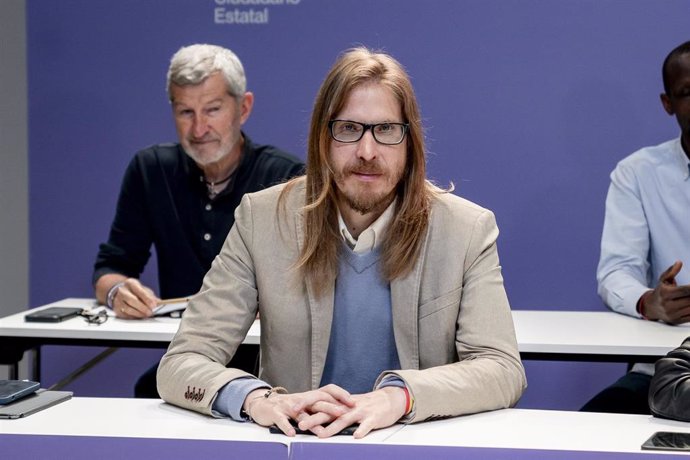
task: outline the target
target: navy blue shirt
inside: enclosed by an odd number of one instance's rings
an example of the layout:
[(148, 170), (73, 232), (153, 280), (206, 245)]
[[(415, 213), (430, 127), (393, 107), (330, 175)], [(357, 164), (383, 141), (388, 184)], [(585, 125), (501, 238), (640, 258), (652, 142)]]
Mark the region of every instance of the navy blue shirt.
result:
[(151, 245), (155, 246), (158, 265), (159, 295), (162, 299), (196, 294), (205, 276), (234, 222), (234, 212), (244, 194), (261, 190), (303, 173), (304, 165), (300, 160), (272, 146), (255, 144), (243, 133), (245, 142), (240, 164), (227, 187), (212, 200), (209, 198), (202, 171), (178, 144), (159, 144), (138, 152), (130, 163), (125, 173), (117, 205), (116, 213), (107, 242), (100, 245), (94, 269), (93, 282), (105, 274), (116, 273), (135, 278), (140, 276), (151, 255)]

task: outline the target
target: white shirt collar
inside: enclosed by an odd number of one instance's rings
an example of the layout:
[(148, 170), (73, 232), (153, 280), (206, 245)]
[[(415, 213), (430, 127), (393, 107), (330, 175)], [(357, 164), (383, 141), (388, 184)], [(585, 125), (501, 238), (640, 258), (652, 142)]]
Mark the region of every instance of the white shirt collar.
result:
[(358, 254), (365, 253), (378, 248), (382, 243), (385, 232), (392, 221), (397, 200), (394, 200), (378, 218), (355, 239), (348, 230), (346, 225), (339, 210), (338, 211), (338, 218), (339, 230), (344, 240), (353, 251)]

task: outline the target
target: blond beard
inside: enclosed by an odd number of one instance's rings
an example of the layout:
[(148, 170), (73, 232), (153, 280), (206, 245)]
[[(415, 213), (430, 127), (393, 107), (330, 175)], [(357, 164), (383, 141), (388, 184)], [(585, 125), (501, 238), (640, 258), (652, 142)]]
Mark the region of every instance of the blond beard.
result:
[(392, 201), (396, 194), (397, 187), (401, 180), (404, 174), (404, 170), (391, 172), (396, 175), (391, 178), (395, 185), (389, 193), (383, 192), (376, 194), (365, 189), (354, 193), (346, 191), (345, 181), (347, 177), (355, 172), (386, 173), (383, 169), (374, 164), (360, 161), (355, 165), (347, 165), (342, 172), (333, 170), (334, 180), (338, 194), (345, 203), (353, 210), (363, 215), (376, 211), (385, 209)]

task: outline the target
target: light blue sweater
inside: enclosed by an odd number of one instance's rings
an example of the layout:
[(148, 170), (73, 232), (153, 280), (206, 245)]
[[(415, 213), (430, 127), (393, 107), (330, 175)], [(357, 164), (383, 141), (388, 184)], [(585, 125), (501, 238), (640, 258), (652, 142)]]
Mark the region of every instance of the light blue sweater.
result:
[(384, 279), (380, 271), (380, 250), (375, 250), (362, 254), (355, 254), (347, 245), (343, 244), (341, 251), (335, 289), (334, 311), (328, 352), (321, 382), (322, 386), (331, 383), (341, 386), (353, 394), (367, 393), (373, 390), (375, 381), (382, 371), (399, 369), (400, 365), (393, 333), (392, 310), (390, 283)]
[[(334, 311), (329, 346), (321, 386), (331, 383), (341, 386), (353, 394), (363, 394), (373, 390), (375, 381), (382, 371), (401, 369), (394, 339), (392, 317), (392, 303), (389, 283), (381, 276), (379, 263), (381, 250), (374, 250), (358, 255), (343, 243), (335, 289)], [(240, 413), (245, 398), (252, 390), (260, 388), (270, 388), (270, 384), (254, 378), (248, 377), (233, 380), (221, 389), (213, 405), (214, 416), (228, 415), (236, 421), (246, 420)], [(400, 379), (395, 377), (384, 380), (380, 386), (405, 386)]]

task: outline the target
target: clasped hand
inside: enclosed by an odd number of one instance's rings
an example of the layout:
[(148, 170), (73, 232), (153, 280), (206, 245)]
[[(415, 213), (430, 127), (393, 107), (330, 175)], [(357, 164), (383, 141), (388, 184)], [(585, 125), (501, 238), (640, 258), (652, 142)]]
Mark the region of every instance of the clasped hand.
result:
[(332, 436), (354, 423), (359, 425), (353, 435), (357, 439), (364, 437), (372, 430), (393, 425), (405, 414), (406, 401), (403, 389), (398, 387), (386, 387), (364, 394), (353, 395), (337, 385), (330, 384), (313, 391), (290, 394), (279, 394), (273, 393), (268, 397), (264, 397), (266, 389), (255, 390), (248, 395), (244, 403), (244, 410), (255, 422), (263, 426), (277, 425), (286, 436), (295, 436), (296, 432), (290, 422), (291, 419), (296, 421), (301, 430), (309, 430), (319, 437), (324, 438)]

